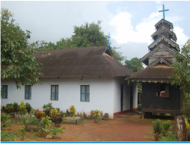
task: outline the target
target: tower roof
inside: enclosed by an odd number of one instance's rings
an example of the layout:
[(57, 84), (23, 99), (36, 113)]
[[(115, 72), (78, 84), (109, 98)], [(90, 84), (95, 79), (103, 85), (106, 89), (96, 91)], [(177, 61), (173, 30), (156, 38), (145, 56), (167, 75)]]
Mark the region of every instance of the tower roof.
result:
[(156, 29), (160, 29), (158, 28), (164, 23), (168, 24), (170, 29), (173, 29), (173, 24), (170, 22), (164, 19), (161, 19), (160, 21), (155, 24)]

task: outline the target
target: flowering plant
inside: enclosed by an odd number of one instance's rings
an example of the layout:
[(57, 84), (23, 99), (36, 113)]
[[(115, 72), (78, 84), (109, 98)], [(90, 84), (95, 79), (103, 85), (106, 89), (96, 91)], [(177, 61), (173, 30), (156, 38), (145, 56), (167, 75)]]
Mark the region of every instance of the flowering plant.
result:
[(59, 114), (58, 110), (56, 109), (51, 109), (50, 114), (51, 117), (58, 116)]
[(96, 109), (97, 110), (94, 110), (92, 111), (92, 115), (96, 117), (96, 118), (99, 117), (100, 113), (102, 113), (102, 112)]
[(26, 114), (27, 110), (25, 105), (23, 101), (22, 100), (19, 106), (19, 113), (22, 114)]
[(71, 105), (69, 109), (71, 111), (69, 112), (71, 116), (74, 116), (76, 112), (76, 110), (74, 106), (75, 105)]
[(41, 117), (45, 117), (45, 113), (43, 111), (35, 110), (35, 115), (37, 119), (40, 119)]

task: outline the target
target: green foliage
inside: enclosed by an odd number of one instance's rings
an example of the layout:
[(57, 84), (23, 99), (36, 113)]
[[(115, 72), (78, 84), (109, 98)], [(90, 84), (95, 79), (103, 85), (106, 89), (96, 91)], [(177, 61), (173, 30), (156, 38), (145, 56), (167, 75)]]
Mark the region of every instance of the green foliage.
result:
[(189, 102), (190, 96), (190, 40), (188, 40), (183, 47), (181, 53), (176, 53), (176, 58), (177, 62), (172, 65), (174, 73), (172, 76), (173, 81), (172, 82), (171, 84), (177, 86), (179, 86), (182, 91), (183, 91), (184, 95), (183, 108), (183, 112), (185, 116), (190, 117), (190, 100)]
[(45, 123), (44, 122), (40, 122), (38, 119), (34, 119), (29, 121), (28, 120), (27, 124), (36, 125), (45, 126)]
[(47, 103), (49, 104), (43, 105), (43, 109), (46, 110), (51, 110), (53, 108), (52, 103)]
[(19, 106), (19, 114), (26, 114), (27, 111), (26, 106), (22, 100)]
[(122, 56), (122, 53), (116, 50), (121, 48), (114, 47), (110, 47), (114, 58), (118, 61), (121, 62), (125, 60), (127, 58), (124, 56)]
[(5, 113), (1, 113), (1, 122), (4, 122), (8, 120), (11, 116), (10, 115)]
[(19, 127), (19, 131), (21, 131), (21, 137), (24, 141), (24, 137), (26, 136), (26, 131), (24, 126), (23, 125), (20, 129)]
[(110, 114), (106, 113), (105, 112), (104, 117), (109, 117), (109, 115)]
[(161, 120), (157, 119), (157, 120), (153, 122), (153, 131), (154, 133), (160, 135), (158, 134), (162, 133), (162, 129)]
[(36, 47), (37, 43), (30, 44), (28, 43), (28, 39), (30, 39), (30, 31), (26, 30), (26, 32), (22, 30), (19, 26), (19, 25), (14, 23), (13, 14), (6, 9), (1, 8), (1, 13), (1, 77), (3, 80), (8, 79), (13, 79), (15, 82), (18, 89), (21, 85), (25, 85), (29, 84), (32, 85), (36, 83), (40, 83), (39, 78), (42, 74), (37, 71), (40, 69), (41, 63), (38, 62), (34, 55), (35, 51), (39, 50)]
[(170, 120), (169, 120), (162, 122), (162, 124), (163, 130), (167, 132), (169, 129), (170, 131), (171, 125), (171, 124)]
[(102, 119), (103, 118), (99, 118), (98, 116), (97, 121), (99, 123), (100, 123)]
[(69, 109), (70, 116), (75, 116), (76, 110), (74, 106), (75, 105), (71, 105)]
[(14, 138), (17, 138), (21, 135), (16, 134), (13, 132), (8, 132), (7, 130), (5, 131), (1, 131), (1, 141), (14, 141)]
[(47, 117), (43, 117), (41, 120), (41, 122), (43, 122), (46, 128), (51, 126), (52, 122), (50, 119), (50, 117), (46, 116)]
[(142, 69), (143, 69), (143, 67), (140, 61), (140, 59), (139, 59), (135, 57), (135, 58), (130, 59), (132, 60), (125, 60), (125, 66), (130, 70), (133, 72), (136, 72)]
[(59, 128), (54, 127), (53, 129), (48, 129), (42, 128), (42, 131), (45, 133), (52, 135), (56, 135), (58, 131), (59, 132), (63, 132), (63, 127), (59, 127)]
[(66, 112), (66, 116), (70, 116), (70, 114), (67, 108)]
[(138, 104), (138, 106), (137, 110), (140, 111), (141, 111), (142, 107), (142, 104)]
[(158, 139), (160, 140), (157, 141), (177, 141), (177, 140), (174, 134), (172, 133), (166, 133), (166, 135)]
[(28, 103), (25, 104), (27, 112), (30, 113), (30, 112), (32, 108), (30, 104)]
[(87, 118), (87, 114), (84, 112), (83, 113), (83, 117), (86, 118)]

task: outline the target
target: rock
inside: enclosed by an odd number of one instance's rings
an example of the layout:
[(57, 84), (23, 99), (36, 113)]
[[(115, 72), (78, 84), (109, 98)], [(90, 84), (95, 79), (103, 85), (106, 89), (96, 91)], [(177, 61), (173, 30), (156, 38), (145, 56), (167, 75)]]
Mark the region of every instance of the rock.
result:
[(175, 120), (176, 125), (173, 127), (173, 132), (175, 135), (178, 141), (189, 141), (189, 135), (186, 128), (185, 119), (183, 115), (180, 115), (176, 117)]
[(54, 135), (51, 137), (54, 139), (61, 139), (61, 137)]
[(49, 135), (49, 134), (45, 137), (48, 139), (52, 139), (52, 135)]

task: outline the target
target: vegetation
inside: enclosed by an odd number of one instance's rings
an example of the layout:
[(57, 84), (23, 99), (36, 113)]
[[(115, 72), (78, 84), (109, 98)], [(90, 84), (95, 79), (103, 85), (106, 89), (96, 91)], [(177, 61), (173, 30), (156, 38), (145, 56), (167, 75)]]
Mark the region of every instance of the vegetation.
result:
[(182, 91), (183, 91), (184, 95), (183, 110), (183, 114), (188, 117), (190, 117), (190, 40), (188, 40), (183, 47), (181, 51), (181, 53), (177, 53), (176, 56), (176, 60), (178, 61), (172, 65), (174, 73), (172, 76), (173, 81), (172, 82), (171, 84), (174, 85), (179, 86)]
[(157, 141), (177, 141), (177, 140), (174, 134), (170, 132), (171, 133), (166, 133), (166, 135), (158, 139), (160, 140)]
[(158, 134), (162, 133), (162, 129), (161, 120), (157, 119), (157, 120), (153, 122), (153, 131), (154, 133), (160, 135)]
[(25, 104), (27, 112), (30, 113), (32, 108), (30, 104), (28, 103)]
[(75, 116), (76, 110), (74, 106), (75, 105), (71, 105), (69, 109), (70, 116)]
[(143, 69), (143, 67), (140, 61), (140, 59), (139, 59), (135, 57), (135, 58), (130, 59), (132, 60), (125, 60), (125, 66), (130, 70), (133, 72), (136, 72), (142, 69)]
[(138, 104), (138, 106), (137, 110), (140, 111), (141, 111), (142, 107), (142, 104)]
[(23, 101), (22, 100), (19, 106), (19, 113), (22, 114), (26, 114), (27, 110), (25, 105)]
[(102, 111), (97, 110), (93, 110), (92, 113), (94, 117), (98, 118), (101, 112)]
[(19, 25), (14, 23), (15, 21), (13, 18), (13, 14), (9, 11), (6, 9), (1, 8), (1, 13), (1, 77), (3, 80), (12, 79), (15, 81), (16, 85), (17, 89), (18, 88), (22, 85), (26, 85), (28, 84), (32, 85), (36, 83), (40, 83), (39, 78), (42, 74), (37, 71), (40, 69), (41, 63), (38, 62), (34, 55), (35, 51), (37, 51), (37, 43), (30, 44), (28, 43), (28, 39), (30, 39), (30, 31), (26, 30), (26, 32), (22, 30), (19, 26)]
[(50, 117), (46, 116), (47, 117), (43, 117), (41, 120), (41, 122), (43, 122), (46, 128), (51, 126), (52, 122), (50, 119)]
[(37, 119), (42, 119), (40, 118), (45, 117), (45, 113), (41, 111), (37, 110), (35, 110), (35, 115)]
[(28, 122), (27, 123), (27, 124), (36, 125), (44, 126), (45, 125), (44, 122), (40, 122), (38, 119), (34, 119)]
[(26, 131), (24, 126), (23, 125), (20, 129), (19, 127), (19, 131), (21, 131), (21, 137), (23, 141), (26, 134)]
[(110, 114), (106, 113), (105, 112), (104, 117), (109, 117), (109, 115)]
[(167, 132), (169, 129), (170, 131), (171, 125), (171, 121), (169, 120), (162, 122), (162, 126), (164, 131)]
[(59, 113), (57, 109), (51, 109), (50, 114), (51, 117), (58, 116), (59, 116)]
[(14, 138), (16, 138), (20, 137), (20, 135), (12, 132), (8, 132), (7, 130), (5, 131), (1, 131), (1, 141), (14, 141)]

